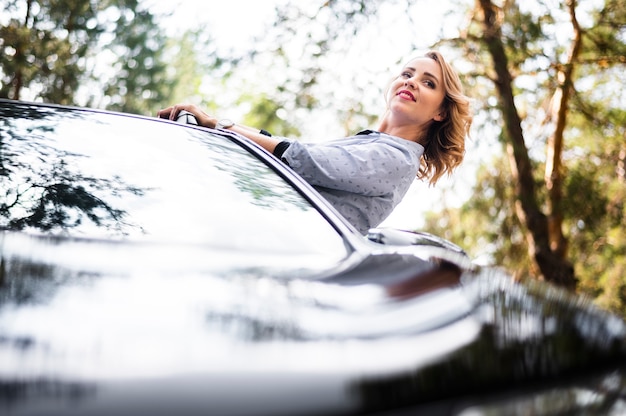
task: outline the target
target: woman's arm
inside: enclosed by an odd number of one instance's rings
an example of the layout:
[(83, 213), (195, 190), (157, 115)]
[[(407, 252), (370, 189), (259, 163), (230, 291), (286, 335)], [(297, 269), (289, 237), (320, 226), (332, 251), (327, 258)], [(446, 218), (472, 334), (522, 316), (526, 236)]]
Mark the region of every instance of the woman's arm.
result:
[(281, 139), (276, 138), (261, 133), (258, 129), (254, 129), (250, 127), (238, 124), (234, 124), (234, 125), (227, 129), (229, 130), (238, 133), (248, 138), (256, 143), (262, 147), (270, 153), (274, 153), (276, 146), (280, 143)]
[[(157, 117), (166, 119), (175, 120), (181, 110), (185, 110), (195, 115), (199, 125), (211, 128), (215, 128), (219, 120), (215, 117), (207, 114), (197, 106), (192, 104), (178, 104), (161, 110), (157, 113)], [(269, 152), (273, 153), (277, 145), (282, 139), (276, 138), (263, 134), (257, 129), (238, 124), (235, 124), (227, 129), (242, 135), (255, 142)]]

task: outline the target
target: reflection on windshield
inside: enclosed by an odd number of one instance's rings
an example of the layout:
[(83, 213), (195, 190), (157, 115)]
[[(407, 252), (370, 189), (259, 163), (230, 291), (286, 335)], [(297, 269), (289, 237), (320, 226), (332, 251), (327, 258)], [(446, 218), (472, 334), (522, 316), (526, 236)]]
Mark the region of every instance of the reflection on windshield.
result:
[(246, 150), (226, 138), (160, 120), (146, 120), (125, 116), (52, 108), (41, 108), (25, 104), (14, 104), (10, 109), (0, 107), (0, 228), (49, 233), (56, 235), (210, 244), (221, 247), (304, 253), (326, 253), (336, 259), (345, 257), (346, 249), (342, 239), (311, 204), (271, 169)]
[(252, 163), (247, 154), (239, 149), (235, 155), (233, 149), (212, 145), (212, 150), (215, 155), (211, 160), (217, 169), (231, 174), (235, 185), (243, 195), (249, 196), (249, 202), (263, 208), (286, 211), (295, 208), (305, 211), (311, 209), (311, 205), (289, 186), (277, 175), (262, 164)]
[(118, 209), (96, 196), (99, 191), (106, 190), (122, 195), (126, 193), (142, 196), (143, 190), (124, 184), (120, 177), (103, 178), (91, 177), (72, 170), (71, 166), (81, 155), (60, 151), (49, 144), (46, 135), (53, 132), (58, 123), (55, 119), (56, 111), (36, 112), (24, 107), (23, 112), (16, 115), (30, 118), (28, 125), (21, 120), (13, 119), (2, 113), (0, 117), (0, 228), (12, 230), (36, 229), (42, 231), (66, 230), (78, 227), (87, 219), (98, 226), (124, 234), (125, 228), (131, 225), (125, 222), (125, 211)]

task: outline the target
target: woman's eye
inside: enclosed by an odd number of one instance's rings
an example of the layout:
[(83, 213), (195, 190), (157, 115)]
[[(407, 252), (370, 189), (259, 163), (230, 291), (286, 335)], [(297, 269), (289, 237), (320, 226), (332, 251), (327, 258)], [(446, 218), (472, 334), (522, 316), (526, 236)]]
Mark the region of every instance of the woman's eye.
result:
[(409, 78), (413, 75), (411, 73), (405, 72), (400, 75), (405, 78)]
[(435, 86), (435, 85), (433, 81), (427, 80), (426, 79), (425, 83), (429, 88), (433, 88), (434, 90)]

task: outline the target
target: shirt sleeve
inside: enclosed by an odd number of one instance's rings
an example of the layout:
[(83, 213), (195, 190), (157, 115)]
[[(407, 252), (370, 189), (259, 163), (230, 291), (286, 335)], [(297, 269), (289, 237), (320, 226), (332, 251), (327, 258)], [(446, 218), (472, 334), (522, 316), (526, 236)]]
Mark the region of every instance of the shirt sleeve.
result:
[(409, 176), (413, 178), (418, 174), (420, 153), (412, 152), (406, 147), (391, 140), (351, 142), (349, 145), (338, 141), (322, 144), (301, 143), (296, 141), (292, 142), (282, 155), (283, 160), (311, 185), (370, 196), (382, 196), (392, 194), (396, 185)]
[(273, 155), (280, 159), (282, 159), (282, 157), (284, 153), (290, 145), (290, 141), (286, 140), (284, 140), (279, 142), (276, 146), (274, 152), (273, 150)]

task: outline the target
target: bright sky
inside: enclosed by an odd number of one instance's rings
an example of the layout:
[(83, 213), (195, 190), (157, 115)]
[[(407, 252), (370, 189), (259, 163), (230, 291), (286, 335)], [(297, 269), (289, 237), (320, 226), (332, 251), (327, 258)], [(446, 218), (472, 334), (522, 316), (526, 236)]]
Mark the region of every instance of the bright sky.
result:
[(160, 0), (146, 0), (151, 11), (162, 13), (172, 12), (172, 16), (166, 20), (165, 27), (169, 27), (173, 35), (180, 33), (187, 29), (205, 24), (210, 26), (210, 32), (221, 49), (226, 50), (244, 48), (249, 41), (256, 35), (262, 33), (265, 23), (272, 20), (275, 5), (284, 3), (285, 0), (179, 0), (172, 1)]

